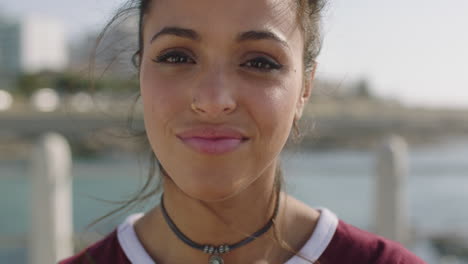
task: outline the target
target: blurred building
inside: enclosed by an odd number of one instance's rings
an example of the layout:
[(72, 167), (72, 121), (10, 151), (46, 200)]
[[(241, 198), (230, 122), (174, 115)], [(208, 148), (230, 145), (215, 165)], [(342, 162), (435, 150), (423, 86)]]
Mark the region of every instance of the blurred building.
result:
[(3, 87), (8, 87), (12, 81), (17, 75), (21, 71), (20, 52), (20, 25), (17, 23), (10, 23), (4, 18), (0, 17), (0, 89)]
[(37, 17), (29, 17), (19, 20), (13, 20), (0, 17), (0, 85), (8, 82), (22, 72), (31, 73), (36, 73), (42, 71), (62, 71), (68, 66), (68, 56), (67, 43), (64, 26), (59, 22), (51, 18)]

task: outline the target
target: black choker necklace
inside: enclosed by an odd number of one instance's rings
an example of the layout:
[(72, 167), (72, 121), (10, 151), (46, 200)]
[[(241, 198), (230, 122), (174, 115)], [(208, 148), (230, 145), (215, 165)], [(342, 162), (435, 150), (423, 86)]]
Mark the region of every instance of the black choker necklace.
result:
[(164, 205), (164, 200), (162, 195), (161, 199), (161, 203), (162, 213), (166, 222), (175, 235), (186, 244), (191, 247), (202, 251), (207, 254), (211, 255), (208, 264), (224, 264), (224, 261), (221, 255), (229, 252), (235, 249), (245, 245), (251, 242), (265, 233), (272, 227), (274, 220), (278, 213), (279, 203), (279, 194), (276, 198), (276, 202), (274, 212), (272, 216), (265, 226), (260, 229), (251, 235), (240, 241), (236, 243), (230, 245), (226, 244), (218, 246), (208, 245), (204, 245), (194, 242), (181, 232), (169, 216)]

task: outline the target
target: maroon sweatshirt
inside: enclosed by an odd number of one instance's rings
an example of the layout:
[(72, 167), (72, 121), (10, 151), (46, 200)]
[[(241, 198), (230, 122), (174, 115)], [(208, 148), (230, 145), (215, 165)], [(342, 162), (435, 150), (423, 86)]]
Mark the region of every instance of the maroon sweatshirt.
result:
[[(317, 225), (316, 229), (310, 239), (301, 250), (300, 254), (321, 264), (423, 264), (426, 263), (397, 243), (371, 233), (364, 231), (342, 221), (337, 219), (335, 215), (326, 209), (322, 209), (322, 214)], [(133, 228), (133, 223), (141, 216), (135, 216), (129, 220), (102, 240), (91, 246), (75, 256), (60, 262), (60, 264), (155, 264), (144, 250), (137, 238)], [(302, 264), (309, 263), (298, 257), (294, 257), (285, 263), (288, 264)]]

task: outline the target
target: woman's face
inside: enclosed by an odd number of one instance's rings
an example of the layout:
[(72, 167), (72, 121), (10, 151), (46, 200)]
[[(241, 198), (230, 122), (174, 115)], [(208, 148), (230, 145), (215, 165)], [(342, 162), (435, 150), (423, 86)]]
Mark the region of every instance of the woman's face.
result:
[(144, 21), (144, 49), (142, 55), (140, 82), (144, 108), (144, 119), (148, 137), (154, 152), (171, 179), (184, 192), (192, 197), (206, 201), (223, 200), (242, 191), (260, 177), (273, 177), (278, 156), (288, 137), (294, 118), (299, 116), (307, 96), (308, 87), (303, 91), (303, 37), (296, 19), (296, 12), (288, 1), (274, 0), (199, 0), (195, 1), (177, 0), (155, 0)]

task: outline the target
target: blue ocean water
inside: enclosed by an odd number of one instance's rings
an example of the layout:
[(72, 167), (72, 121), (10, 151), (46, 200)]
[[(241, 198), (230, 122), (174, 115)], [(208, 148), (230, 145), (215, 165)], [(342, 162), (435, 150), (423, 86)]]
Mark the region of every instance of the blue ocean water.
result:
[[(286, 152), (283, 156), (283, 166), (286, 177), (286, 190), (301, 200), (312, 206), (329, 208), (345, 221), (365, 229), (371, 229), (373, 217), (372, 209), (374, 193), (373, 188), (375, 153), (371, 151), (332, 150), (316, 152)], [(410, 221), (413, 227), (418, 233), (449, 232), (468, 232), (468, 142), (455, 143), (412, 149), (409, 156), (410, 174), (407, 181), (407, 193)], [(120, 200), (128, 198), (137, 190), (145, 176), (145, 166), (135, 157), (124, 155), (110, 155), (94, 159), (75, 159), (73, 166), (73, 206), (75, 231), (82, 232), (90, 222), (102, 216), (116, 206), (112, 204), (96, 200), (96, 198), (108, 200)], [(25, 241), (29, 230), (29, 170), (27, 161), (0, 162), (0, 263), (26, 263)], [(109, 231), (124, 218), (124, 214), (100, 225), (100, 232)], [(8, 238), (19, 238), (20, 242), (10, 243)], [(138, 211), (146, 209), (141, 206), (133, 211)], [(147, 207), (154, 206), (148, 203)]]

